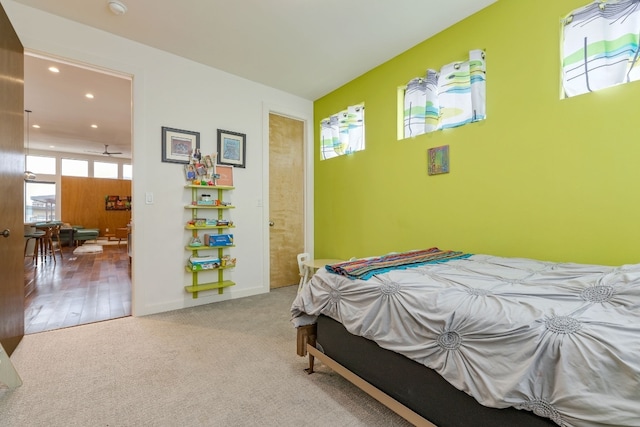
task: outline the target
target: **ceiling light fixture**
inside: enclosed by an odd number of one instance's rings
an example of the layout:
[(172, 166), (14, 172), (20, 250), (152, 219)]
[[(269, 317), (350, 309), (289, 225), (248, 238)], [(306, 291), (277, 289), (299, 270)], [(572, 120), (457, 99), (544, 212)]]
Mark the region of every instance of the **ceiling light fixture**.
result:
[(121, 2), (117, 0), (112, 0), (108, 1), (108, 6), (112, 13), (119, 16), (124, 15), (127, 11), (127, 7)]
[(88, 93), (84, 95), (86, 96), (85, 97), (89, 99), (94, 99), (94, 95), (92, 93)]
[(50, 71), (54, 73), (58, 73), (60, 72), (58, 68), (54, 66), (51, 66), (47, 69)]
[(32, 172), (28, 170), (27, 171), (26, 164), (29, 153), (29, 144), (30, 140), (29, 135), (29, 122), (31, 110), (24, 110), (27, 114), (27, 134), (26, 132), (27, 140), (27, 149), (25, 155), (25, 165), (24, 180), (27, 181), (32, 181), (36, 179), (36, 175)]

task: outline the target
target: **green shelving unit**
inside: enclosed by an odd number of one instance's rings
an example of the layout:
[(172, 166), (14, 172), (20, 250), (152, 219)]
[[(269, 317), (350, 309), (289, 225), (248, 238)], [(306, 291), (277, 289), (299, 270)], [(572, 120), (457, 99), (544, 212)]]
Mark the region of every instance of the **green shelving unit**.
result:
[[(191, 197), (192, 203), (184, 208), (192, 211), (191, 221), (184, 226), (191, 234), (191, 239), (199, 238), (203, 242), (204, 232), (211, 231), (219, 235), (225, 234), (227, 230), (235, 228), (234, 224), (230, 222), (223, 225), (195, 224), (197, 219), (224, 221), (228, 221), (224, 212), (235, 207), (224, 202), (225, 192), (235, 189), (231, 186), (218, 186), (186, 185), (185, 188), (191, 189)], [(191, 252), (192, 257), (208, 256), (212, 253), (217, 254), (218, 264), (211, 267), (195, 270), (188, 265), (184, 267), (186, 272), (191, 275), (191, 284), (184, 287), (186, 292), (191, 293), (193, 298), (198, 298), (199, 292), (217, 290), (219, 294), (223, 293), (225, 288), (235, 285), (233, 281), (224, 279), (225, 271), (235, 267), (235, 259), (226, 256), (229, 249), (236, 245), (212, 246), (203, 244), (198, 246), (186, 245), (185, 250)], [(216, 192), (218, 204), (202, 204), (200, 197), (207, 192)], [(206, 215), (201, 212), (216, 211), (217, 213), (215, 218), (206, 217), (202, 218), (198, 215)], [(215, 276), (214, 280), (201, 281), (202, 275)]]

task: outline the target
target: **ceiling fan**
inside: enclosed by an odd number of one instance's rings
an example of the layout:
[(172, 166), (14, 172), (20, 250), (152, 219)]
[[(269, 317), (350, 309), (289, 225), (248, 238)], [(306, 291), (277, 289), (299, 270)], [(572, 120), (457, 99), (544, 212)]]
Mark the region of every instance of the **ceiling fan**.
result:
[(96, 151), (85, 151), (91, 153), (95, 153), (109, 156), (113, 155), (122, 154), (122, 152), (112, 152), (108, 151), (108, 144), (105, 144), (104, 147), (104, 151), (100, 152)]

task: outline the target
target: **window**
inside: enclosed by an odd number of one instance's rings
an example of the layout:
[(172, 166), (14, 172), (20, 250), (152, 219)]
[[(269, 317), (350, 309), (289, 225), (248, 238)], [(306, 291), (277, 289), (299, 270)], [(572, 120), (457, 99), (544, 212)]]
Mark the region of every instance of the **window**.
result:
[(110, 163), (100, 162), (94, 161), (94, 172), (93, 174), (95, 178), (103, 178), (118, 179), (118, 163)]
[(360, 151), (365, 149), (364, 112), (364, 104), (346, 107), (347, 109), (322, 120), (320, 124), (320, 134), (321, 138), (320, 151), (320, 159), (324, 160)]
[(25, 201), (24, 218), (25, 222), (29, 223), (55, 220), (55, 214), (56, 186), (55, 182), (25, 181)]
[(456, 127), (486, 119), (486, 67), (485, 54), (483, 50), (478, 49), (469, 51), (469, 60), (456, 62), (442, 66), (440, 71), (428, 68), (424, 76), (416, 77), (409, 81), (401, 94), (403, 98), (399, 104), (398, 122), (403, 128), (399, 128), (398, 139), (409, 138), (439, 130)]
[(37, 175), (38, 174), (56, 175), (56, 158), (52, 157), (36, 156), (28, 155), (26, 158), (26, 170), (30, 171)]
[(562, 22), (562, 52), (561, 57), (563, 97), (567, 98), (634, 81), (640, 80), (640, 69), (638, 65), (638, 45), (640, 41), (640, 12), (638, 0), (628, 0), (616, 2), (593, 1), (589, 4), (573, 11)]
[(62, 158), (62, 175), (67, 176), (88, 177), (88, 161), (84, 160), (80, 160), (68, 159)]
[(127, 180), (131, 180), (132, 178), (132, 165), (128, 164), (124, 164), (122, 165), (123, 169), (123, 174), (122, 178)]

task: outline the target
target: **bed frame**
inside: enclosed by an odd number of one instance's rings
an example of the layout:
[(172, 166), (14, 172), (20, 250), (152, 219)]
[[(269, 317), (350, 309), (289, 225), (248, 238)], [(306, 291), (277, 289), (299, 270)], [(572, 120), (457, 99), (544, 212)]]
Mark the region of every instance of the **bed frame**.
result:
[(297, 331), (297, 355), (302, 356), (309, 355), (309, 366), (306, 370), (310, 375), (314, 370), (314, 360), (317, 359), (411, 423), (417, 426), (440, 427), (514, 427), (542, 427), (557, 426), (552, 420), (538, 416), (529, 411), (512, 408), (499, 409), (482, 406), (474, 398), (455, 388), (434, 371), (397, 353), (381, 348), (374, 342), (349, 333), (340, 323), (328, 317), (320, 315), (316, 324), (299, 327)]

